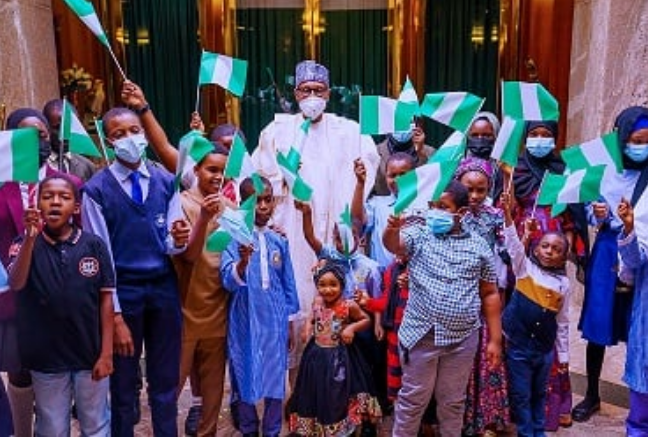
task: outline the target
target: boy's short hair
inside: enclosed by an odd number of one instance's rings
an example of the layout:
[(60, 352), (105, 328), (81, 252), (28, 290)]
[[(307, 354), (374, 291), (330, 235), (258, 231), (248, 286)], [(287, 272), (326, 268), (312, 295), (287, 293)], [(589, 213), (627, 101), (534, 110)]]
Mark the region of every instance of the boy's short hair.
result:
[[(256, 189), (254, 185), (254, 181), (252, 177), (247, 177), (243, 179), (239, 186), (239, 191), (240, 197), (242, 202), (246, 200), (256, 192)], [(272, 192), (272, 185), (270, 181), (266, 178), (260, 175), (258, 176), (266, 189), (270, 189)]]
[(53, 180), (61, 180), (65, 181), (71, 190), (73, 194), (75, 202), (79, 203), (81, 198), (80, 194), (80, 190), (76, 184), (70, 177), (63, 173), (58, 173), (53, 175), (45, 177), (38, 185), (38, 189), (39, 197), (40, 199), (40, 193), (42, 193), (44, 185), (49, 182)]
[(102, 128), (104, 136), (107, 136), (107, 132), (106, 127), (111, 120), (120, 116), (127, 115), (133, 115), (139, 118), (135, 112), (130, 109), (126, 107), (114, 107), (105, 113), (102, 118)]
[(448, 185), (444, 191), (452, 196), (454, 202), (457, 209), (469, 206), (469, 194), (467, 188), (462, 184), (456, 180), (452, 180)]
[(49, 119), (49, 117), (53, 111), (57, 110), (62, 111), (63, 107), (63, 100), (61, 99), (52, 99), (45, 104), (42, 111), (45, 116)]
[(392, 154), (388, 157), (386, 162), (386, 166), (389, 166), (393, 162), (404, 162), (408, 164), (411, 169), (415, 167), (416, 162), (413, 156), (407, 153), (403, 152), (397, 152)]
[(563, 232), (556, 230), (550, 230), (543, 233), (542, 236), (531, 245), (532, 252), (537, 247), (544, 237), (553, 235), (558, 237), (563, 241), (564, 247), (563, 255), (567, 255), (569, 251), (569, 242), (566, 236)]

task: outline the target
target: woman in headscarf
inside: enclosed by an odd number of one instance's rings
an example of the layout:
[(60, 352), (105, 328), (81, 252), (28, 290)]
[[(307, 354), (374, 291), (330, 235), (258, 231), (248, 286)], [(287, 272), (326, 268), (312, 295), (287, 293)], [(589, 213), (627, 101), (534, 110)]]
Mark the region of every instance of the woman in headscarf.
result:
[(501, 191), (502, 181), (502, 175), (495, 161), (490, 158), (494, 145), (500, 129), (500, 123), (496, 115), (490, 112), (483, 111), (477, 114), (468, 130), (466, 140), (466, 157), (478, 158), (490, 162), (492, 169), (491, 185), (489, 192), (489, 201), (492, 201), (495, 193), (499, 190)]
[[(573, 418), (577, 421), (587, 421), (600, 407), (599, 383), (606, 347), (628, 340), (628, 326), (632, 301), (632, 286), (624, 282), (632, 282), (631, 278), (618, 278), (617, 273), (619, 266), (617, 254), (617, 239), (622, 228), (622, 223), (616, 209), (624, 196), (635, 207), (644, 193), (648, 179), (648, 147), (644, 147), (648, 140), (648, 108), (634, 106), (623, 110), (618, 116), (615, 122), (624, 171), (606, 177), (605, 183), (601, 185), (602, 198), (588, 206), (588, 217), (591, 225), (597, 227), (597, 233), (585, 279), (585, 293), (579, 326), (583, 336), (588, 342), (586, 351), (587, 387), (585, 398), (573, 409)], [(640, 223), (641, 209), (636, 207), (635, 222)], [(635, 377), (627, 371), (626, 380), (633, 381)], [(637, 235), (641, 232), (641, 227), (637, 225)]]
[[(569, 243), (571, 257), (580, 260), (585, 258), (588, 245), (587, 224), (583, 204), (568, 205), (562, 213), (552, 217), (552, 206), (537, 205), (537, 200), (545, 174), (563, 174), (565, 166), (557, 152), (555, 140), (558, 136), (558, 124), (554, 121), (527, 121), (524, 134), (525, 148), (513, 173), (513, 186), (515, 203), (512, 213), (519, 235), (524, 235), (525, 222), (529, 219), (533, 220), (536, 231), (531, 233), (525, 241), (531, 248), (545, 232), (558, 231), (565, 235)], [(553, 432), (560, 426), (570, 426), (572, 421), (571, 416), (571, 388), (568, 365), (568, 353), (555, 354), (548, 383), (547, 396), (547, 409), (545, 429)], [(511, 272), (507, 293), (514, 283)]]

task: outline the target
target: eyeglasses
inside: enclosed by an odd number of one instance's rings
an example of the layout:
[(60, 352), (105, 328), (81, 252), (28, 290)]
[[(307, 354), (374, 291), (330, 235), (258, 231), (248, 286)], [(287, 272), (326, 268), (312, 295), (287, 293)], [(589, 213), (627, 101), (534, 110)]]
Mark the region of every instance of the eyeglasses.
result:
[(328, 91), (328, 87), (299, 87), (295, 89), (297, 90), (296, 91), (303, 96), (309, 96), (313, 94), (314, 94), (319, 97), (321, 97)]

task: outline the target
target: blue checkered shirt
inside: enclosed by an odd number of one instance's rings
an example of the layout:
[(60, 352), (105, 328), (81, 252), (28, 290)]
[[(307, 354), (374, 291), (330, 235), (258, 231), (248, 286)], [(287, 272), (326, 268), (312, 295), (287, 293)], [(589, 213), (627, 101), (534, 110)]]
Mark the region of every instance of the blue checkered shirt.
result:
[(455, 235), (435, 236), (426, 226), (418, 225), (401, 230), (401, 236), (410, 257), (409, 267), (410, 293), (403, 320), (398, 333), (400, 343), (406, 348), (411, 348), (433, 328), (435, 345), (442, 346), (459, 343), (480, 327), (481, 299), (479, 289), (480, 281), (496, 283), (496, 274), (493, 254), (486, 241), (476, 234), (467, 232)]

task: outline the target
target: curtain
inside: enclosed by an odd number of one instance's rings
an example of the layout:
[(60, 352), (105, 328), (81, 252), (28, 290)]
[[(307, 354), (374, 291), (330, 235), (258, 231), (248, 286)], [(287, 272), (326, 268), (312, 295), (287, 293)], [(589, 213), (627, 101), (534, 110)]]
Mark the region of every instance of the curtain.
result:
[[(484, 110), (495, 111), (498, 105), (496, 99), (497, 91), (499, 0), (436, 0), (427, 2), (427, 25), (425, 41), (425, 53), (426, 73), (425, 92), (460, 91), (467, 91), (485, 98)], [(439, 146), (453, 131), (426, 119), (426, 131), (429, 144)]]
[(141, 86), (160, 123), (165, 130), (172, 144), (177, 144), (178, 139), (189, 130), (189, 120), (195, 106), (197, 78), (200, 59), (200, 49), (198, 39), (198, 13), (195, 0), (130, 0), (122, 2), (122, 8), (125, 33), (125, 41), (124, 45), (128, 77)]
[[(251, 151), (256, 147), (260, 130), (274, 118), (276, 112), (298, 112), (293, 93), (295, 67), (298, 62), (309, 58), (306, 35), (303, 28), (303, 8), (273, 8), (270, 4), (265, 8), (237, 8), (237, 28), (238, 56), (249, 61), (248, 75), (245, 95), (242, 100), (242, 128), (248, 139), (248, 147)], [(358, 120), (358, 96), (360, 92), (367, 94), (385, 94), (388, 67), (387, 56), (387, 36), (385, 30), (387, 23), (387, 9), (345, 10), (320, 10), (324, 32), (320, 34), (316, 59), (330, 70), (331, 96), (327, 111)]]

